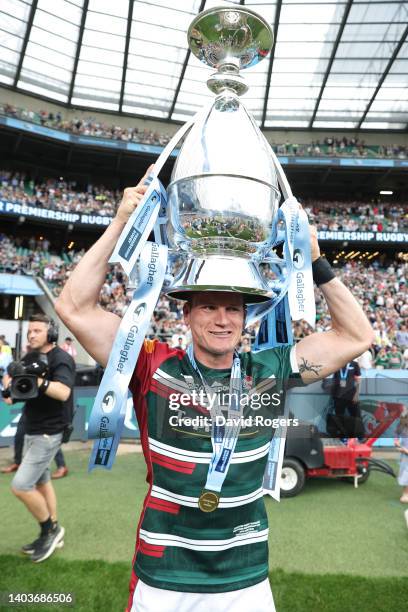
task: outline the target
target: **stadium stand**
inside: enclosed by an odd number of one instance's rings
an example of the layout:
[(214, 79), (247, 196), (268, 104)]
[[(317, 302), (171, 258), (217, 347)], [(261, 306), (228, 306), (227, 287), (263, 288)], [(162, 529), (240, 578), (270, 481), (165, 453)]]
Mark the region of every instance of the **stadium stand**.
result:
[[(66, 212), (78, 212), (96, 214), (103, 216), (113, 216), (121, 197), (121, 192), (109, 189), (103, 186), (88, 184), (85, 189), (80, 190), (75, 181), (65, 181), (59, 178), (45, 178), (34, 180), (28, 174), (0, 169), (0, 199), (23, 204), (49, 209), (60, 210)], [(408, 230), (408, 205), (403, 203), (395, 204), (332, 201), (313, 201), (305, 200), (304, 205), (311, 222), (318, 224), (320, 230), (342, 230), (403, 231)]]
[(37, 112), (16, 107), (10, 104), (4, 104), (0, 106), (0, 114), (17, 118), (47, 127), (65, 131), (73, 134), (97, 137), (109, 138), (115, 140), (120, 140), (126, 142), (134, 142), (143, 144), (165, 146), (171, 137), (167, 134), (161, 134), (155, 131), (149, 130), (144, 128), (140, 129), (136, 126), (131, 128), (123, 127), (116, 125), (109, 125), (92, 117), (85, 118), (76, 118), (69, 120), (64, 119), (61, 112), (54, 113), (44, 110)]
[[(104, 138), (150, 145), (165, 146), (171, 138), (169, 134), (138, 127), (124, 127), (114, 123), (110, 125), (93, 117), (65, 119), (61, 111), (55, 112), (46, 110), (34, 111), (18, 107), (8, 103), (0, 104), (0, 115), (16, 118), (39, 125), (71, 133), (77, 135), (91, 136), (97, 138)], [(273, 148), (278, 155), (317, 157), (318, 156), (340, 157), (389, 158), (406, 159), (408, 155), (408, 147), (398, 144), (368, 144), (362, 139), (353, 136), (349, 137), (341, 135), (298, 144), (289, 142), (279, 143), (271, 142)]]
[[(379, 262), (349, 261), (336, 272), (360, 301), (376, 332), (376, 340), (373, 346), (373, 359), (383, 349), (381, 356), (388, 360), (394, 344), (402, 356), (402, 367), (408, 368), (408, 335), (406, 331), (408, 318), (408, 294), (407, 289), (408, 263), (385, 262), (383, 266)], [(36, 240), (33, 236), (22, 239), (0, 234), (0, 272), (38, 276), (44, 279), (55, 297), (58, 296), (71, 271), (82, 255), (83, 251), (58, 252), (48, 240)], [(169, 341), (176, 345), (180, 338), (184, 344), (189, 341), (187, 329), (182, 320), (182, 308), (181, 303), (162, 297), (158, 303), (148, 333), (149, 337)], [(131, 294), (128, 290), (127, 278), (118, 266), (111, 266), (101, 292), (100, 304), (104, 308), (122, 317), (131, 298)], [(317, 331), (325, 331), (331, 326), (325, 303), (321, 296), (320, 292), (316, 290), (317, 322)], [(294, 335), (297, 340), (313, 331), (307, 323), (301, 321), (293, 324)], [(244, 346), (247, 338), (254, 339), (256, 328), (249, 328), (242, 337)], [(383, 361), (379, 361), (378, 367), (383, 367)]]

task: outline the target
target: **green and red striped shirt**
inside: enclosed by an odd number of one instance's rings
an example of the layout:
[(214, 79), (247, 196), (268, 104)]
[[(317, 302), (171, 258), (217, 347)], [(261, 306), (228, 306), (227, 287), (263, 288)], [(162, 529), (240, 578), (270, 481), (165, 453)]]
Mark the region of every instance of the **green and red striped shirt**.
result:
[[(200, 381), (185, 351), (156, 341), (145, 341), (130, 384), (140, 430), (149, 486), (138, 528), (131, 584), (131, 599), (138, 578), (154, 587), (179, 591), (216, 593), (245, 588), (264, 580), (268, 574), (268, 524), (264, 505), (262, 484), (273, 428), (245, 427), (241, 429), (229, 469), (222, 488), (219, 506), (213, 513), (203, 513), (198, 506), (198, 499), (205, 485), (212, 452), (211, 428), (194, 424), (194, 417), (209, 417), (208, 408), (188, 400), (195, 385), (198, 390)], [(243, 389), (250, 397), (259, 393), (279, 394), (284, 402), (284, 386), (290, 376), (299, 377), (293, 347), (283, 347), (240, 355)], [(211, 370), (200, 365), (200, 370), (213, 389), (228, 393), (230, 370)], [(283, 414), (283, 404), (276, 406), (270, 405), (263, 411), (273, 418)], [(250, 414), (254, 407), (248, 405), (244, 411), (244, 418)], [(192, 425), (188, 424), (187, 418), (191, 418)]]

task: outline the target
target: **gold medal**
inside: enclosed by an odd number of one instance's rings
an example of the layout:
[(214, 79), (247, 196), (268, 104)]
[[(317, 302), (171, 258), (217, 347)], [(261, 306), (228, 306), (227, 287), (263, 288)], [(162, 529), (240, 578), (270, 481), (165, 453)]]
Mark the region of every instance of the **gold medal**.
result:
[(212, 512), (218, 507), (220, 498), (219, 494), (213, 491), (203, 491), (198, 500), (198, 505), (201, 511), (206, 512)]

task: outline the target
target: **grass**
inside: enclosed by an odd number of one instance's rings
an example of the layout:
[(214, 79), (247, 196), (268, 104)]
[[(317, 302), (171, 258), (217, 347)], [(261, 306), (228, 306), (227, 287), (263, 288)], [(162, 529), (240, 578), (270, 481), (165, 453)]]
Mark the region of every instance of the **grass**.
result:
[[(53, 606), (17, 606), (19, 612), (49, 612), (53, 609), (64, 610), (73, 609), (77, 612), (110, 612), (123, 611), (127, 603), (128, 585), (128, 564), (121, 562), (110, 563), (102, 561), (67, 561), (55, 555), (42, 565), (35, 565), (15, 556), (5, 555), (0, 557), (2, 570), (0, 581), (1, 591), (35, 593), (74, 593), (74, 603), (73, 607)], [(406, 581), (402, 578), (372, 578), (352, 577), (344, 575), (323, 575), (292, 573), (276, 570), (270, 573), (270, 579), (278, 612), (388, 612), (405, 609), (408, 595)], [(0, 605), (0, 610), (9, 612), (9, 607)]]
[[(323, 574), (327, 572), (371, 577), (394, 576), (408, 576), (408, 535), (403, 513), (404, 507), (399, 501), (401, 490), (396, 481), (388, 476), (374, 472), (365, 484), (356, 489), (349, 483), (324, 479), (315, 479), (307, 481), (303, 492), (297, 497), (283, 500), (278, 504), (271, 500), (266, 500), (270, 530), (270, 568), (282, 568), (288, 571)], [(390, 461), (395, 471), (397, 468), (395, 462)]]
[[(271, 581), (278, 612), (388, 612), (394, 609), (405, 609), (408, 598), (408, 536), (403, 516), (403, 507), (399, 502), (400, 489), (394, 480), (384, 475), (374, 473), (365, 485), (356, 490), (346, 482), (308, 481), (301, 496), (278, 503), (266, 499), (270, 525), (270, 557)], [(112, 473), (102, 470), (87, 474), (88, 453), (84, 452), (66, 453), (71, 476), (56, 482), (60, 520), (67, 530), (64, 550), (59, 551), (43, 564), (36, 565), (18, 554), (19, 547), (37, 535), (37, 527), (23, 506), (6, 489), (11, 477), (1, 476), (0, 569), (0, 591), (51, 592), (74, 592), (76, 597), (75, 611), (123, 610), (125, 606), (138, 517), (146, 490), (144, 461), (141, 455), (118, 456)], [(34, 606), (29, 609), (38, 611), (63, 608)]]

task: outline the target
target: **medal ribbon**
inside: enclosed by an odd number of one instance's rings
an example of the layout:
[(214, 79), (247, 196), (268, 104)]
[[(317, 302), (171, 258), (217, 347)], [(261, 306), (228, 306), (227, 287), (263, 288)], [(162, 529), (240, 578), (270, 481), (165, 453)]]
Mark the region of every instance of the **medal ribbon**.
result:
[(97, 393), (90, 417), (88, 428), (88, 438), (95, 440), (89, 464), (89, 471), (98, 466), (108, 469), (112, 467), (119, 442), (125, 416), (129, 382), (131, 378), (155, 307), (162, 287), (167, 265), (167, 246), (146, 242), (140, 256), (140, 284), (134, 293), (132, 301), (127, 309), (117, 332), (105, 371)]
[[(223, 416), (217, 399), (214, 403), (214, 409), (211, 410), (212, 422), (212, 429), (211, 438), (213, 450), (206, 481), (205, 490), (220, 492), (228, 471), (232, 457), (238, 438), (241, 427), (241, 418), (243, 415), (243, 407), (240, 400), (242, 391), (241, 365), (239, 355), (235, 351), (230, 376), (230, 402), (228, 408), (228, 421), (226, 425), (221, 424), (218, 419)], [(187, 354), (194, 370), (198, 375), (209, 399), (214, 393), (202, 375), (196, 362), (194, 355), (193, 347), (191, 343), (187, 349)]]
[[(293, 197), (289, 197), (278, 210), (273, 233), (275, 238), (270, 246), (271, 250), (275, 245), (283, 242), (284, 254), (284, 263), (286, 267), (285, 274), (276, 262), (271, 266), (276, 269), (280, 278), (273, 283), (271, 287), (275, 295), (269, 300), (259, 304), (250, 304), (247, 308), (246, 326), (251, 325), (261, 318), (266, 317), (286, 295), (291, 281), (293, 265), (294, 243), (296, 235), (297, 216), (299, 211), (297, 200)], [(276, 228), (281, 220), (284, 222), (284, 230), (277, 232)]]
[(344, 368), (340, 368), (339, 373), (340, 371), (340, 386), (344, 388), (345, 387), (346, 387), (347, 382), (346, 384), (349, 369), (351, 369), (350, 363), (347, 363), (346, 367)]
[(292, 255), (293, 259), (293, 269), (288, 291), (290, 310), (292, 320), (296, 321), (302, 319), (306, 320), (312, 328), (314, 328), (316, 315), (311, 256), (309, 225), (307, 215), (303, 209), (299, 209), (294, 239), (293, 241), (294, 251)]
[[(282, 271), (279, 264), (272, 264), (272, 268), (281, 276), (280, 283), (276, 284), (280, 294), (271, 301), (259, 306), (250, 307), (250, 322), (255, 322), (260, 316), (264, 317), (260, 328), (264, 334), (258, 344), (259, 348), (270, 348), (281, 345), (288, 345), (292, 343), (291, 319), (296, 320), (303, 318), (314, 328), (315, 322), (315, 306), (310, 248), (310, 236), (307, 216), (304, 210), (299, 208), (298, 202), (294, 197), (282, 167), (272, 148), (271, 155), (274, 161), (280, 186), (285, 200), (278, 212), (277, 221), (272, 232), (271, 248), (280, 243), (284, 242), (285, 262), (287, 266), (286, 281), (282, 279)], [(280, 482), (286, 439), (287, 427), (279, 427), (272, 438), (264, 478), (263, 486), (265, 491), (278, 501), (280, 500)], [(274, 312), (277, 306), (281, 307), (284, 303), (284, 316), (277, 317)], [(287, 419), (289, 415), (288, 402), (286, 398), (283, 417)], [(277, 230), (279, 220), (284, 220), (285, 224), (284, 232)], [(279, 335), (276, 323), (279, 319), (282, 326), (286, 326), (286, 331), (281, 329)]]

